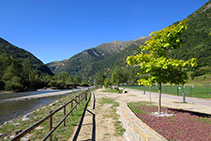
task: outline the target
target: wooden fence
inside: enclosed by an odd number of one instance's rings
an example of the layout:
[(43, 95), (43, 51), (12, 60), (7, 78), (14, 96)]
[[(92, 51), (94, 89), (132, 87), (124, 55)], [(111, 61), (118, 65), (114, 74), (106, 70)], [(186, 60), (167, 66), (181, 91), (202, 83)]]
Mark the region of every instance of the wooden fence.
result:
[[(53, 111), (50, 111), (49, 115), (48, 115), (34, 124), (23, 131), (14, 137), (11, 141), (20, 141), (20, 139), (26, 135), (26, 134), (30, 132), (44, 122), (44, 121), (49, 120), (49, 132), (43, 139), (43, 141), (45, 141), (49, 138), (50, 141), (52, 141), (52, 135), (55, 130), (63, 123), (64, 126), (66, 126), (66, 124), (65, 120), (71, 113), (71, 116), (74, 109), (78, 110), (77, 109), (77, 106), (84, 100), (88, 101), (87, 100), (87, 97), (89, 93), (89, 90), (86, 90), (86, 91), (76, 96), (68, 102), (63, 105), (57, 109)], [(54, 127), (53, 126), (53, 115), (63, 109), (63, 117), (61, 121)], [(67, 114), (66, 108), (69, 104), (71, 107), (70, 111)]]

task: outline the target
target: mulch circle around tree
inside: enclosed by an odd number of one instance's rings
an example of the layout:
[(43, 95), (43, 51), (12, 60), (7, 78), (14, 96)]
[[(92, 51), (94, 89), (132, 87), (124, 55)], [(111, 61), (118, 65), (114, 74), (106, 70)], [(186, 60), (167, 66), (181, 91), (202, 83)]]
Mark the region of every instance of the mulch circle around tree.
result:
[(209, 115), (202, 114), (186, 111), (167, 108), (162, 107), (162, 112), (167, 112), (173, 114), (173, 116), (167, 117), (160, 117), (154, 116), (150, 113), (155, 112), (157, 112), (157, 107), (145, 106), (137, 106), (136, 109), (140, 109), (141, 113), (136, 113), (137, 116), (144, 122), (164, 137), (169, 140), (195, 141), (211, 141), (211, 117), (209, 117)]

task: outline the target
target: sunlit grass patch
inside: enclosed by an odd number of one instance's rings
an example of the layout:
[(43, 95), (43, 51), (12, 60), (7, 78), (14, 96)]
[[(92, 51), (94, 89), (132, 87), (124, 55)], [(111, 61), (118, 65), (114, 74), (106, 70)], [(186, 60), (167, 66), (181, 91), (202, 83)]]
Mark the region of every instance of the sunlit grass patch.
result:
[(104, 115), (105, 118), (111, 118), (114, 120), (115, 132), (116, 130), (115, 135), (118, 136), (122, 136), (124, 134), (125, 130), (122, 126), (121, 120), (120, 122), (119, 119), (119, 115), (117, 113), (117, 107), (119, 107), (119, 103), (114, 101), (114, 99), (108, 98), (104, 98), (100, 99), (100, 102), (99, 102), (101, 106), (105, 104), (111, 104), (111, 108), (107, 109), (109, 110), (107, 114), (106, 112)]

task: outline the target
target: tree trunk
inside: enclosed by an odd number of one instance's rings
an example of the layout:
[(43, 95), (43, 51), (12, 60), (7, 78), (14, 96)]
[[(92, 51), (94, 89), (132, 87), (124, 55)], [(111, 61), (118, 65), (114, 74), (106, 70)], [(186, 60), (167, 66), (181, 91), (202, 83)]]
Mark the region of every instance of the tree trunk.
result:
[(159, 99), (158, 112), (160, 116), (161, 113), (161, 83), (159, 83)]
[(150, 104), (152, 104), (151, 95), (151, 86), (149, 87), (150, 97)]
[(144, 87), (144, 96), (145, 94), (145, 85)]
[(185, 97), (184, 86), (182, 88), (183, 102), (184, 103), (186, 103)]

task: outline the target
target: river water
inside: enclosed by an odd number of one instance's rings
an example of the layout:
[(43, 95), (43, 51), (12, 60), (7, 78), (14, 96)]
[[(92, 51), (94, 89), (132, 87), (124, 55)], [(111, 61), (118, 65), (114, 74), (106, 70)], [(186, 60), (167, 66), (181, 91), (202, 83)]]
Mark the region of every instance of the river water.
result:
[(34, 99), (13, 100), (9, 100), (12, 99), (19, 98), (27, 96), (33, 96), (45, 94), (50, 93), (61, 92), (57, 90), (49, 90), (51, 91), (45, 90), (38, 90), (40, 91), (35, 91), (18, 93), (14, 93), (0, 94), (0, 125), (4, 123), (5, 122), (23, 115), (43, 106), (51, 103), (56, 99), (57, 99), (63, 96), (59, 95), (61, 96), (46, 97)]

